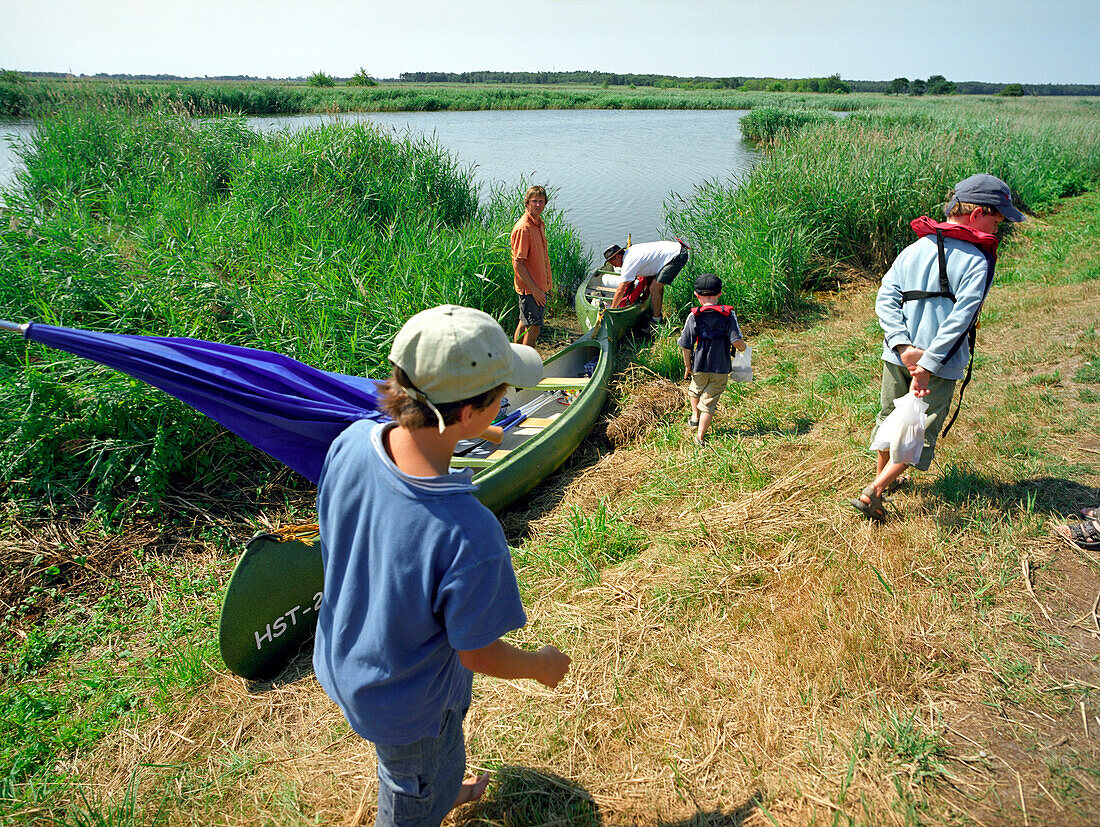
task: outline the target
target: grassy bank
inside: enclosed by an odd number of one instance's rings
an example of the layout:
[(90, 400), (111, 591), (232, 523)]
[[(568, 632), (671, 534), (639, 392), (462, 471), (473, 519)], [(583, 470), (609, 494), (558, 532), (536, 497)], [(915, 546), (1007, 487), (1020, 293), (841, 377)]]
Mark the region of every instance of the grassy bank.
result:
[(388, 83), (380, 86), (315, 88), (299, 84), (283, 84), (268, 82), (122, 82), (83, 79), (67, 81), (41, 80), (16, 84), (0, 82), (0, 116), (42, 116), (73, 107), (102, 106), (140, 111), (167, 108), (194, 116), (230, 114), (289, 114), (309, 112), (582, 109), (748, 109), (762, 105), (848, 111), (879, 105), (882, 96), (797, 93), (782, 94), (732, 90), (635, 88), (570, 85)]
[[(1100, 353), (1096, 310), (1080, 300), (1100, 279), (1100, 197), (1090, 194), (1024, 227), (1018, 243), (1005, 253), (983, 326), (977, 375), (957, 430), (941, 445), (934, 469), (893, 500), (888, 524), (870, 527), (845, 505), (871, 469), (865, 446), (877, 398), (879, 332), (873, 321), (871, 286), (841, 295), (802, 330), (755, 329), (757, 381), (727, 393), (707, 449), (693, 450), (682, 413), (664, 414), (615, 451), (592, 441), (561, 476), (504, 516), (531, 622), (516, 642), (551, 640), (574, 656), (573, 672), (556, 692), (479, 678), (467, 727), (471, 766), (499, 771), (483, 805), (456, 818), (456, 824), (922, 824), (1095, 823), (1100, 790), (1100, 636), (1090, 632), (1090, 608), (1100, 588), (1100, 559), (1070, 551), (1048, 534), (1048, 522), (1099, 497)], [(223, 672), (211, 648), (219, 591), (234, 560), (226, 551), (257, 526), (308, 515), (309, 496), (265, 500), (239, 514), (208, 513), (189, 531), (139, 521), (123, 535), (10, 523), (2, 547), (24, 576), (57, 594), (48, 616), (7, 645), (3, 689), (7, 812), (13, 821), (54, 818), (61, 824), (370, 823), (374, 762), (304, 666), (274, 685), (246, 686)], [(649, 399), (651, 374), (635, 366), (619, 377), (622, 408)], [(46, 565), (82, 557), (77, 589), (49, 581)], [(648, 362), (672, 342), (662, 339), (637, 354)], [(32, 563), (40, 548), (61, 550)]]
[[(1038, 212), (1048, 209), (1060, 198), (1081, 193), (1100, 182), (1100, 122), (1095, 105), (1088, 101), (942, 100), (897, 104), (887, 109), (854, 113), (841, 119), (813, 112), (757, 109), (741, 121), (749, 135), (765, 140), (765, 159), (740, 180), (709, 182), (684, 204), (673, 206), (666, 220), (674, 233), (690, 241), (698, 252), (693, 261), (694, 270), (718, 272), (728, 286), (724, 299), (754, 318), (780, 314), (799, 302), (804, 290), (827, 288), (854, 277), (880, 277), (898, 251), (913, 239), (908, 220), (922, 214), (940, 216), (948, 187), (977, 170), (995, 173), (1011, 186), (1022, 209)], [(690, 285), (684, 280), (674, 286), (674, 296), (682, 308), (690, 301)]]
[[(693, 268), (720, 271), (756, 350), (756, 383), (729, 390), (706, 450), (692, 450), (681, 411), (643, 417), (634, 439), (615, 448), (593, 438), (562, 473), (504, 516), (532, 624), (516, 640), (551, 640), (575, 657), (574, 672), (558, 692), (480, 679), (468, 727), (471, 765), (501, 770), (484, 806), (456, 823), (806, 824), (1094, 823), (1100, 815), (1100, 628), (1093, 634), (1100, 559), (1066, 550), (1048, 532), (1052, 520), (1100, 498), (1100, 319), (1095, 308), (1100, 197), (1057, 200), (1096, 183), (1095, 109), (937, 103), (776, 130), (766, 163), (737, 189), (709, 184), (677, 216), (696, 253)], [(275, 685), (247, 687), (224, 672), (214, 645), (218, 600), (242, 542), (257, 528), (312, 519), (312, 493), (186, 409), (119, 376), (0, 337), (3, 611), (0, 627), (0, 818), (13, 823), (320, 823), (371, 819), (373, 761), (304, 666)], [(0, 221), (0, 315), (130, 332), (177, 333), (272, 348), (339, 371), (376, 373), (388, 338), (408, 313), (446, 299), (478, 304), (514, 323), (505, 232), (518, 213), (519, 193), (500, 193), (479, 209), (466, 173), (436, 148), (343, 126), (262, 139), (232, 119), (194, 125), (181, 117), (67, 113), (45, 124), (14, 210)], [(932, 470), (891, 502), (892, 519), (880, 529), (865, 525), (845, 504), (870, 476), (864, 449), (877, 403), (879, 334), (867, 283), (811, 302), (800, 288), (882, 270), (915, 214), (932, 211), (950, 182), (984, 164), (1008, 180), (1036, 215), (1004, 246), (964, 413)], [(678, 350), (668, 334), (623, 360), (619, 406), (648, 405), (655, 372), (677, 377)], [(577, 274), (578, 247), (560, 223), (553, 229), (555, 269), (563, 283)]]
[[(384, 136), (368, 127), (336, 125), (262, 138), (234, 118), (194, 124), (181, 117), (159, 114), (136, 116), (98, 110), (67, 113), (43, 122), (28, 158), (22, 185), (0, 227), (0, 317), (116, 332), (187, 336), (278, 351), (325, 369), (382, 377), (388, 374), (388, 343), (406, 318), (424, 308), (450, 302), (482, 308), (514, 327), (516, 316), (507, 233), (522, 209), (522, 189), (494, 192), (482, 208), (470, 173), (433, 143)], [(192, 411), (161, 394), (72, 357), (41, 351), (9, 336), (0, 341), (0, 384), (7, 402), (0, 417), (0, 480), (5, 497), (28, 509), (86, 507), (90, 501), (109, 523), (138, 508), (153, 512), (168, 488), (188, 480), (199, 489), (277, 473), (276, 468)], [(554, 213), (549, 214), (552, 261), (562, 290), (554, 300), (560, 308), (585, 265), (579, 241)]]

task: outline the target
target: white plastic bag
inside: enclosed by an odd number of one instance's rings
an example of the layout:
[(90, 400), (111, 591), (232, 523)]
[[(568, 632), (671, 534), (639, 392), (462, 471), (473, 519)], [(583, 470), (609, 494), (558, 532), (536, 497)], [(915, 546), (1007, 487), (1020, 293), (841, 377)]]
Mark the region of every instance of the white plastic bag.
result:
[(753, 377), (751, 362), (752, 350), (751, 346), (746, 346), (746, 349), (742, 352), (733, 355), (731, 371), (729, 377), (731, 381), (741, 382), (752, 381)]
[(870, 450), (889, 450), (891, 462), (913, 465), (919, 462), (923, 447), (926, 420), (927, 402), (915, 397), (911, 392), (895, 401), (893, 410), (879, 426), (870, 445)]

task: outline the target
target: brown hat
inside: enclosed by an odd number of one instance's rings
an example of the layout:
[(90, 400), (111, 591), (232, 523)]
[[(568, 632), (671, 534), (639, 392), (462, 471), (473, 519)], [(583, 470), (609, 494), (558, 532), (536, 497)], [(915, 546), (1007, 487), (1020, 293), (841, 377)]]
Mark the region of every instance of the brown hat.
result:
[(613, 244), (606, 249), (603, 254), (605, 263), (616, 255), (624, 251), (622, 247), (616, 244)]

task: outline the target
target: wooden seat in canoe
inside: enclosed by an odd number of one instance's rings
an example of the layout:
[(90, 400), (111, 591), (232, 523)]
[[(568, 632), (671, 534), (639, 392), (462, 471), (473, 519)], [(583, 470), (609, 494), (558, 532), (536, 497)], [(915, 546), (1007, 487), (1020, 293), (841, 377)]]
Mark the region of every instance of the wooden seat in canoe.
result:
[(582, 390), (590, 381), (589, 377), (546, 377), (535, 386), (535, 390)]
[(508, 455), (509, 450), (505, 449), (500, 449), (484, 457), (478, 457), (456, 456), (452, 457), (450, 463), (450, 468), (462, 468), (466, 467), (477, 468), (484, 468), (492, 466), (498, 461)]

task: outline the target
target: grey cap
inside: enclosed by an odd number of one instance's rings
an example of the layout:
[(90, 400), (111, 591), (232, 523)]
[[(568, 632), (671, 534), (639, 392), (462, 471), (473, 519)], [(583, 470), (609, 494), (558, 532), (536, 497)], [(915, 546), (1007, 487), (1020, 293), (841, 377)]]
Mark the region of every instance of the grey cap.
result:
[(412, 397), (428, 404), (442, 404), (456, 402), (476, 396), (504, 383), (527, 389), (538, 384), (544, 376), (542, 359), (534, 348), (512, 343), (497, 321), (492, 316), (479, 310), (453, 305), (442, 305), (418, 313), (409, 319), (395, 337), (389, 356), (390, 361), (405, 372), (415, 387), (407, 390)]
[(980, 173), (969, 177), (957, 183), (954, 188), (954, 196), (945, 209), (948, 214), (955, 204), (961, 202), (996, 208), (1008, 221), (1019, 222), (1026, 220), (1024, 215), (1014, 207), (1010, 188), (1004, 181), (990, 174)]

